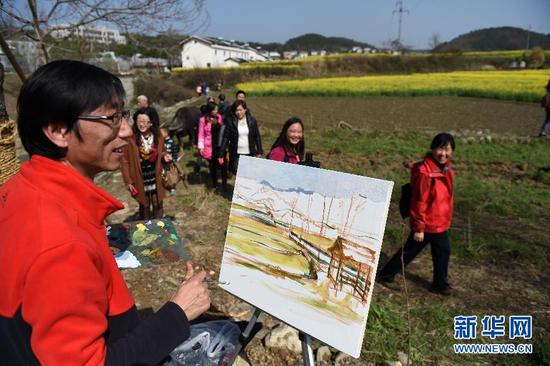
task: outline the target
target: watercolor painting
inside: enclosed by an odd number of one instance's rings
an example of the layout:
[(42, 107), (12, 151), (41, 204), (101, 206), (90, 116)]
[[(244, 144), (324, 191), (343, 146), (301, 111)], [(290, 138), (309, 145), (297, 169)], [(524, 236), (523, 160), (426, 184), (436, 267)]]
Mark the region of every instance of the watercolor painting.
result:
[(359, 358), (387, 217), (394, 182), (327, 170), (242, 156), (239, 162), (220, 274), (220, 287), (267, 313), (337, 349)]

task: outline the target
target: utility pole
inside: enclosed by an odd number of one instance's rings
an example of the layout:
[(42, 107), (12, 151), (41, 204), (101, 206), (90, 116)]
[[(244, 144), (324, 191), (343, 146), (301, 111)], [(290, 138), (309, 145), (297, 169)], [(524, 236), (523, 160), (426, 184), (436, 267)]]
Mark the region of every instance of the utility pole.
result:
[(409, 10), (403, 9), (403, 0), (397, 0), (395, 6), (396, 4), (396, 8), (392, 13), (392, 15), (399, 12), (398, 29), (397, 44), (400, 48), (402, 46), (401, 41), (402, 21), (402, 17), (403, 13), (405, 13), (410, 14)]
[(527, 32), (526, 50), (526, 51), (529, 50), (530, 46), (530, 37), (531, 25), (529, 25)]

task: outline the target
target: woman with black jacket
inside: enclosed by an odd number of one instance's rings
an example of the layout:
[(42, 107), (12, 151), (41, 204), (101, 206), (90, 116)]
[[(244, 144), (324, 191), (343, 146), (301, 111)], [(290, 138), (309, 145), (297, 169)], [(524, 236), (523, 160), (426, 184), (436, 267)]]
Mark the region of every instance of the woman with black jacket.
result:
[(261, 143), (261, 139), (256, 119), (248, 112), (246, 102), (242, 100), (238, 100), (233, 103), (230, 116), (224, 124), (224, 128), (222, 140), (220, 144), (220, 159), (224, 159), (224, 153), (228, 150), (230, 155), (229, 160), (229, 168), (234, 174), (237, 171), (239, 155), (255, 156), (259, 157), (263, 155), (263, 151)]

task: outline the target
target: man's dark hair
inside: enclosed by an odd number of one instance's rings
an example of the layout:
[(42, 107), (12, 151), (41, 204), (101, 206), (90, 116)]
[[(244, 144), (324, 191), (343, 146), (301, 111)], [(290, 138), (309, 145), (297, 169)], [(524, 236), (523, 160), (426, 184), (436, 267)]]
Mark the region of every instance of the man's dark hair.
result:
[(77, 61), (60, 60), (51, 62), (38, 68), (22, 85), (17, 104), (18, 118), (18, 130), (23, 146), (29, 155), (41, 155), (48, 158), (55, 159), (63, 158), (66, 154), (66, 149), (58, 147), (44, 134), (43, 129), (51, 124), (67, 128), (67, 131), (74, 131), (77, 137), (81, 139), (78, 128), (78, 116), (89, 113), (103, 106), (119, 110), (124, 107), (125, 92), (121, 82), (117, 77), (102, 69), (92, 65)]
[(210, 115), (212, 111), (214, 111), (217, 107), (216, 103), (212, 102), (210, 102), (206, 104), (206, 110), (205, 112), (208, 117)]
[(450, 144), (454, 152), (455, 148), (455, 143), (454, 139), (452, 135), (448, 133), (440, 133), (434, 137), (432, 141), (430, 146), (431, 150), (442, 147), (447, 146), (445, 145)]
[(242, 106), (245, 110), (247, 109), (247, 105), (245, 101), (243, 100), (237, 100), (232, 104), (231, 108), (231, 112), (232, 111), (234, 115), (236, 110), (239, 106)]
[(235, 94), (235, 96), (236, 98), (239, 94), (243, 94), (246, 98), (246, 92), (242, 90), (238, 90)]
[(221, 101), (225, 101), (226, 97), (225, 94), (219, 94), (218, 98), (220, 102)]

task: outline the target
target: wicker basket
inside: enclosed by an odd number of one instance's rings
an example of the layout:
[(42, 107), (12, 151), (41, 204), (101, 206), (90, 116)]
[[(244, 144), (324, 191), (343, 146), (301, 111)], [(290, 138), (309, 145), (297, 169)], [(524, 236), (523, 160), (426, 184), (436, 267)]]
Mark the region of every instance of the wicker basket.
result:
[(16, 131), (16, 125), (14, 121), (11, 120), (4, 123), (0, 123), (0, 186), (5, 182), (19, 170), (20, 163), (16, 155), (15, 141)]

